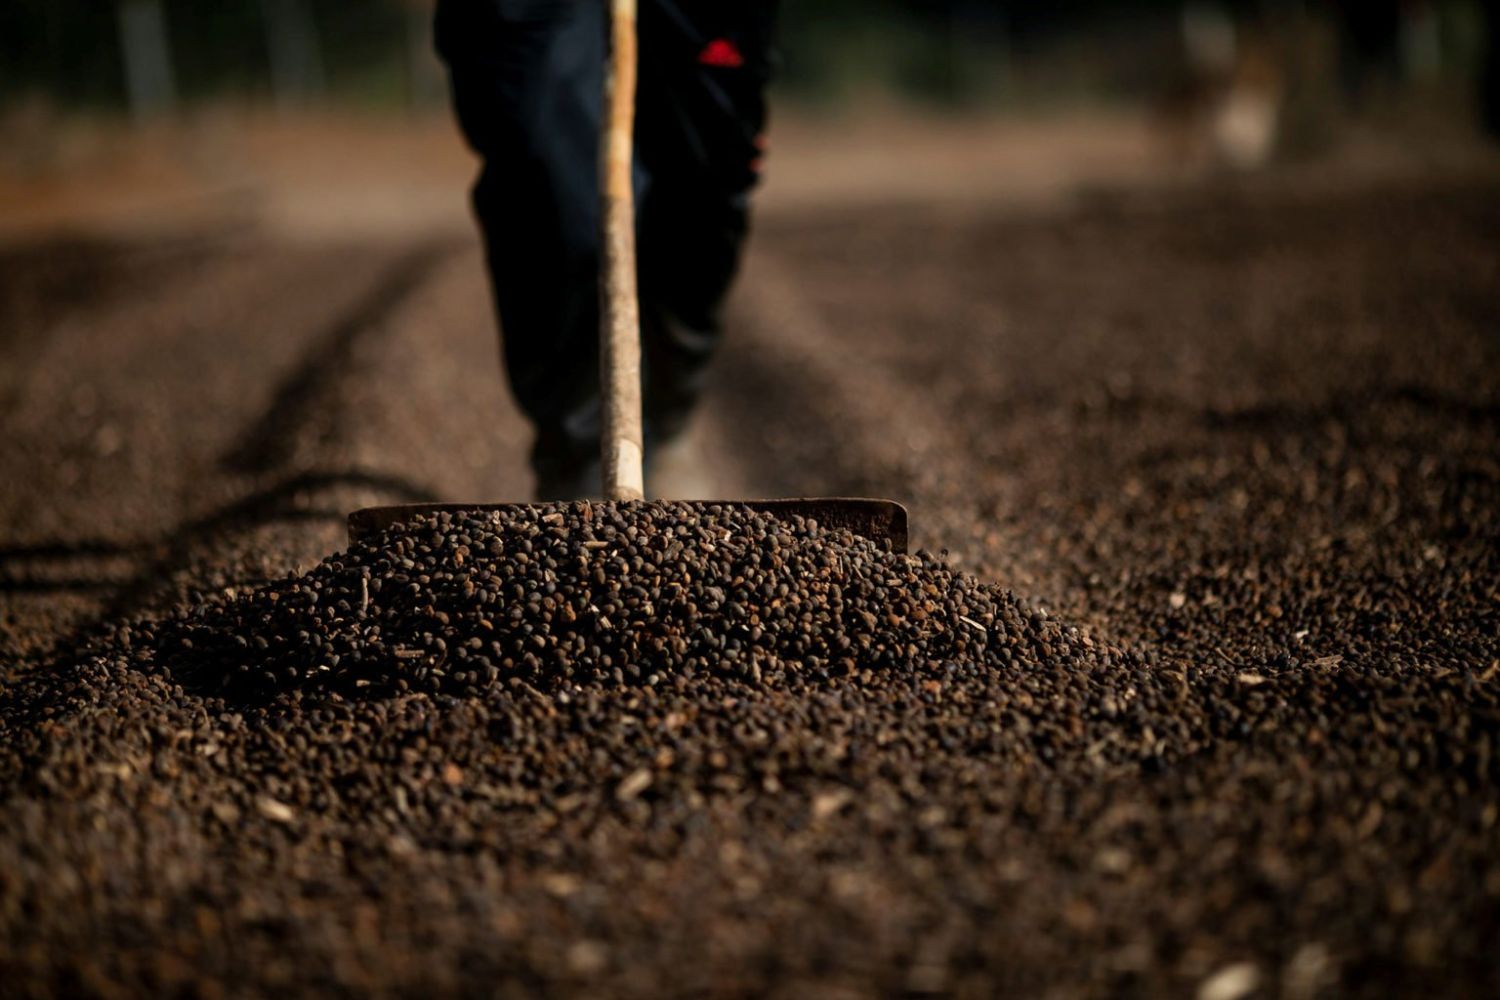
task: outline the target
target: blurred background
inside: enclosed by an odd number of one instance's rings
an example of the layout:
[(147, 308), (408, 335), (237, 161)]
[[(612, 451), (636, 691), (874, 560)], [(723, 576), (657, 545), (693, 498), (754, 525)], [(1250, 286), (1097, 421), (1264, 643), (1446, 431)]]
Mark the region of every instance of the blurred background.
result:
[[(832, 197), (928, 198), (980, 188), (1027, 196), (1064, 184), (1173, 178), (1339, 156), (1364, 161), (1461, 155), (1500, 125), (1494, 70), (1495, 5), (1477, 0), (1132, 0), (1025, 0), (805, 0), (784, 4), (775, 137), (783, 154), (772, 161), (771, 206)], [(62, 224), (156, 224), (213, 206), (308, 228), (341, 220), (359, 226), (460, 219), (464, 206), (450, 192), (470, 171), (447, 116), (444, 75), (430, 48), (431, 4), (420, 0), (139, 0), (7, 0), (0, 22), (0, 235)]]

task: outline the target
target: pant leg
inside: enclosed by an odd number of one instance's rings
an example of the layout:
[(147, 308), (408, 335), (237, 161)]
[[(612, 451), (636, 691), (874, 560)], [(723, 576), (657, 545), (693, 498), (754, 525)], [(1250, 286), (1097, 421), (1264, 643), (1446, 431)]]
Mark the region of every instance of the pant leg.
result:
[(548, 463), (564, 465), (597, 457), (599, 425), (598, 374), (598, 321), (599, 215), (597, 191), (597, 151), (606, 40), (605, 5), (599, 0), (440, 0), (434, 25), (438, 49), (449, 68), (453, 102), (465, 138), (482, 159), (482, 170), (473, 191), (473, 205), (484, 236), (489, 271), (502, 333), (505, 365), (514, 398), (538, 429), (533, 461), (541, 474)]
[(648, 441), (670, 437), (680, 429), (699, 394), (706, 367), (722, 336), (722, 307), (736, 273), (748, 227), (750, 194), (757, 181), (766, 115), (765, 90), (770, 76), (775, 0), (643, 0), (640, 7), (641, 61), (636, 150), (647, 178), (639, 209), (639, 270), (645, 363), (645, 399)]

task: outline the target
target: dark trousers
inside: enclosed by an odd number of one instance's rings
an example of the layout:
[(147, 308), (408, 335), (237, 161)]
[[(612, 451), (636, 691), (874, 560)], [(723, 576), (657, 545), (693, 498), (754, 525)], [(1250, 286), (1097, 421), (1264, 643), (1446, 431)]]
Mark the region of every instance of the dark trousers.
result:
[[(538, 429), (533, 459), (539, 473), (597, 458), (599, 426), (598, 366), (599, 270), (598, 139), (608, 32), (606, 0), (440, 0), (436, 17), (436, 44), (450, 71), (453, 101), (465, 138), (484, 161), (472, 198), (483, 236), (513, 396)], [(722, 305), (736, 270), (746, 232), (749, 193), (756, 182), (775, 3), (770, 0), (640, 0), (635, 176), (647, 447), (678, 432), (699, 392), (704, 369), (720, 338)]]

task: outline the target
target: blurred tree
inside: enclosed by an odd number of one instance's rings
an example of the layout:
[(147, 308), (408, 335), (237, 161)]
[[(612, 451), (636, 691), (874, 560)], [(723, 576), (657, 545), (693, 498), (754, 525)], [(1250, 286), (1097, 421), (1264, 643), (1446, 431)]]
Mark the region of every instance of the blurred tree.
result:
[(270, 61), (272, 90), (275, 103), (282, 109), (303, 105), (321, 97), (324, 90), (324, 69), (317, 30), (305, 0), (261, 0), (260, 4)]
[(1481, 114), (1484, 125), (1491, 136), (1500, 137), (1500, 0), (1486, 0), (1483, 11), (1485, 22), (1485, 41), (1479, 85)]
[(174, 110), (177, 100), (177, 91), (166, 24), (161, 0), (121, 0), (117, 7), (120, 45), (124, 63), (126, 88), (132, 114), (139, 120)]

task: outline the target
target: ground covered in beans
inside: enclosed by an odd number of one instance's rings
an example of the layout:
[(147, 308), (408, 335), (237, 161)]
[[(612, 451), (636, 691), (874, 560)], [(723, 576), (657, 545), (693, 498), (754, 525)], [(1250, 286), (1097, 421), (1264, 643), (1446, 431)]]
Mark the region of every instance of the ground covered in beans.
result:
[[(58, 985), (94, 989), (114, 980), (199, 989), (203, 972), (299, 985), (386, 986), (387, 959), (358, 949), (330, 968), (315, 956), (348, 933), (386, 947), (396, 919), (402, 944), (463, 958), (407, 982), (461, 988), (479, 976), (518, 986), (610, 974), (622, 987), (653, 988), (616, 936), (734, 902), (701, 948), (745, 977), (736, 984), (710, 971), (684, 988), (762, 989), (854, 929), (869, 942), (862, 975), (920, 990), (1045, 986), (1027, 920), (1036, 832), (1083, 883), (1059, 916), (1075, 932), (1124, 913), (1157, 878), (1185, 893), (1196, 879), (1221, 880), (1226, 891), (1183, 896), (1177, 920), (1218, 922), (1251, 949), (1282, 940), (1276, 897), (1295, 885), (1299, 924), (1318, 912), (1322, 936), (1355, 933), (1350, 906), (1411, 930), (1380, 947), (1441, 952), (1451, 974), (1482, 977), (1493, 957), (1464, 924), (1494, 916), (1495, 739), (1500, 700), (1465, 671), (1359, 670), (1336, 656), (1179, 673), (1093, 637), (925, 555), (894, 555), (851, 535), (726, 505), (579, 503), (419, 519), (352, 546), (305, 573), (110, 629), (74, 663), (28, 677), (0, 699), (0, 776), (13, 804), (5, 858), (10, 947), (78, 936)], [(1119, 941), (1097, 984), (1121, 989), (1187, 928), (1169, 923)], [(1312, 992), (1338, 974), (1333, 940), (1298, 943), (1280, 972), (1293, 992)], [(610, 873), (631, 902), (594, 884), (623, 847), (673, 876), (629, 893), (630, 871)], [(759, 907), (769, 904), (809, 922), (799, 939), (766, 952)], [(1142, 840), (1141, 794), (1164, 797), (1172, 848)], [(417, 878), (418, 896), (388, 910), (388, 865)], [(1378, 984), (1383, 961), (1372, 954), (1344, 973)], [(997, 924), (1018, 938), (1026, 963), (987, 938)], [(1227, 888), (1248, 876), (1266, 897), (1233, 902)], [(78, 924), (67, 900), (102, 905), (98, 923)], [(1307, 780), (1286, 785), (1275, 774), (1291, 763)], [(1395, 852), (1370, 835), (1400, 827)], [(1222, 809), (1227, 785), (1246, 809)], [(1219, 974), (1259, 977), (1245, 964)]]
[(0, 315), (0, 406), (13, 447), (0, 450), (0, 650), (0, 996), (359, 994), (1162, 996), (1486, 995), (1500, 991), (1500, 427), (1494, 309), (1500, 191), (1492, 177), (1309, 195), (1294, 184), (1108, 201), (1045, 215), (836, 213), (763, 225), (708, 416), (726, 468), (766, 494), (887, 495), (909, 502), (922, 554), (894, 555), (844, 533), (720, 504), (552, 505), (417, 521), (348, 547), (341, 515), (357, 505), (444, 496), (516, 497), (525, 428), (498, 406), (481, 269), (474, 251), (370, 245), (303, 248), (225, 241), (71, 261), (63, 288), (94, 288)]

